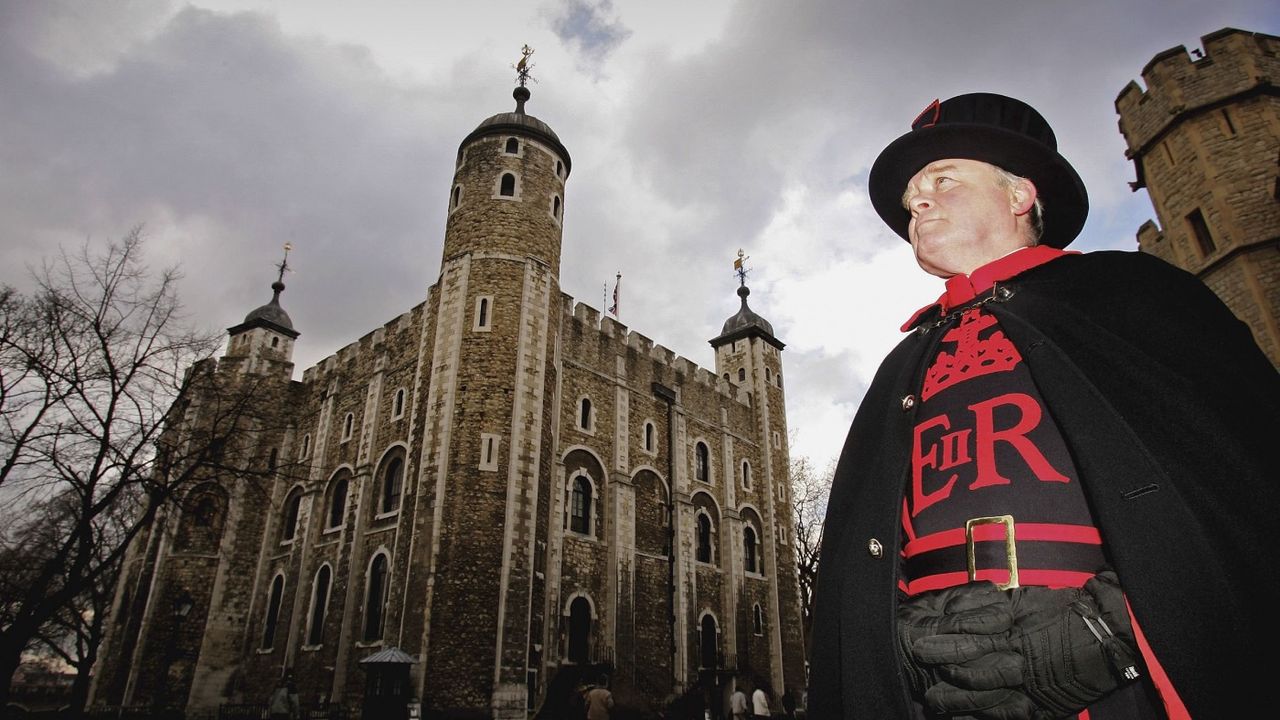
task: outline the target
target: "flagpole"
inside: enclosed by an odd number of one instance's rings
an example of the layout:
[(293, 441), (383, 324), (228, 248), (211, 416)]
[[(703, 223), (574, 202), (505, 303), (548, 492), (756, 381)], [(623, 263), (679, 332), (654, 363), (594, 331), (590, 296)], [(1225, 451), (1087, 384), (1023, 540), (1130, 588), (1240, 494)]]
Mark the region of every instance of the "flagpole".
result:
[(620, 286), (621, 272), (617, 270), (613, 298), (613, 304), (610, 310), (613, 314), (615, 318), (619, 318), (620, 304)]

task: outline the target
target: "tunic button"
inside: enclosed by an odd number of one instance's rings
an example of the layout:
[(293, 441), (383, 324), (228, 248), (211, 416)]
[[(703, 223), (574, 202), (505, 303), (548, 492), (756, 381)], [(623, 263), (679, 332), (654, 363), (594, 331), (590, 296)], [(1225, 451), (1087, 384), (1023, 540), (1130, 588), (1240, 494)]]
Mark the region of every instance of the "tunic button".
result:
[(901, 399), (901, 406), (903, 411), (908, 411), (912, 409), (915, 404), (915, 400), (914, 396), (909, 394), (905, 396)]
[(883, 553), (883, 548), (881, 543), (877, 539), (873, 538), (868, 541), (868, 551), (871, 556), (877, 558), (881, 557)]

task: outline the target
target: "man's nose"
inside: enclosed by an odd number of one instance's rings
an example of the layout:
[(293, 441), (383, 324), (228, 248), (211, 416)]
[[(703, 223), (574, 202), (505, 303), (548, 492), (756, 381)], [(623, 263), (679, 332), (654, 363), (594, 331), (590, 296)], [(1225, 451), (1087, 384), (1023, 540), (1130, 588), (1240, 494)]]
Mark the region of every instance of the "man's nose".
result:
[(908, 209), (913, 214), (917, 214), (932, 207), (932, 199), (927, 193), (921, 192), (913, 196), (908, 202)]

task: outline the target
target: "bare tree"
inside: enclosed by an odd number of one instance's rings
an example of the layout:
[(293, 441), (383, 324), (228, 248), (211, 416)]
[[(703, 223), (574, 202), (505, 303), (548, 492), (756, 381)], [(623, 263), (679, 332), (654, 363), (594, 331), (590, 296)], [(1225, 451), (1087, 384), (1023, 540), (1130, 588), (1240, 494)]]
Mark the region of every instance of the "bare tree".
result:
[(217, 397), (199, 386), (211, 377), (191, 365), (212, 355), (222, 342), (219, 334), (196, 331), (184, 322), (176, 293), (177, 272), (171, 268), (153, 273), (143, 264), (142, 232), (137, 227), (123, 239), (95, 252), (87, 243), (75, 253), (63, 252), (33, 272), (35, 289), (26, 296), (8, 288), (0, 290), (0, 500), (9, 519), (0, 530), (0, 706), (7, 699), (12, 677), (25, 651), (42, 638), (65, 649), (67, 638), (96, 643), (100, 636), (104, 598), (129, 543), (189, 483), (224, 463), (222, 448), (238, 427), (244, 402), (227, 401), (198, 432), (176, 437), (190, 396)]
[(815, 468), (808, 457), (800, 456), (792, 459), (790, 467), (790, 480), (792, 492), (792, 509), (795, 528), (795, 546), (802, 605), (802, 617), (805, 643), (807, 652), (811, 635), (813, 593), (815, 585), (828, 499), (834, 472), (834, 461), (821, 470)]
[[(103, 565), (102, 571), (86, 584), (82, 592), (62, 606), (41, 626), (29, 645), (26, 660), (33, 656), (50, 668), (70, 668), (75, 672), (67, 707), (67, 717), (80, 717), (88, 698), (90, 676), (105, 634), (107, 620), (120, 567), (117, 562)], [(20, 596), (14, 583), (50, 561), (50, 551), (58, 546), (58, 539), (74, 531), (74, 498), (64, 495), (65, 502), (54, 501), (46, 504), (17, 535), (21, 542), (4, 548), (4, 555), (0, 560), (0, 601)], [(100, 561), (114, 549), (100, 543), (95, 549)]]

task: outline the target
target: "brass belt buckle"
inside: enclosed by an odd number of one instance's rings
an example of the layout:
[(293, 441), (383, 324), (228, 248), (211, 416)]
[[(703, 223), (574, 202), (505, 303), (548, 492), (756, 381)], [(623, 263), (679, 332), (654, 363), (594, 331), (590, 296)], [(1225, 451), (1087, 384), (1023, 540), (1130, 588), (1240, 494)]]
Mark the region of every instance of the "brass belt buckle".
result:
[(1000, 524), (1004, 526), (1005, 541), (1005, 550), (1009, 579), (1007, 583), (996, 583), (997, 588), (1003, 590), (1019, 587), (1017, 559), (1014, 528), (1014, 518), (1010, 515), (973, 518), (966, 521), (965, 528), (965, 534), (968, 570), (968, 578), (971, 582), (976, 581), (977, 571), (976, 567), (975, 546), (973, 528), (978, 525), (995, 524)]

